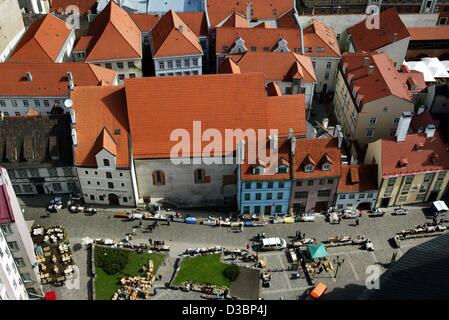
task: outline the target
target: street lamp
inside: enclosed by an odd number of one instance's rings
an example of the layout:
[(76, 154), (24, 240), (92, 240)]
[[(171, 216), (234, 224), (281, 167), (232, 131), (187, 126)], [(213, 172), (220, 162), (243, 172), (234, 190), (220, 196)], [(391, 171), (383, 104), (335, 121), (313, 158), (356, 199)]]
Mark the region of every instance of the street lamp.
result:
[(342, 263), (344, 263), (345, 260), (344, 259), (340, 260), (338, 255), (337, 254), (336, 259), (333, 260), (333, 263), (336, 263), (337, 266), (334, 276), (335, 279), (337, 276), (337, 275), (339, 268), (340, 267)]

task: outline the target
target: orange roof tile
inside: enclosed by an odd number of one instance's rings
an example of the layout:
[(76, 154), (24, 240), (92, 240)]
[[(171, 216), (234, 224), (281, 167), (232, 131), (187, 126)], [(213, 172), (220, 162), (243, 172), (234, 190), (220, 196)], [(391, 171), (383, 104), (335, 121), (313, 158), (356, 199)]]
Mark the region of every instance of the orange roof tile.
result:
[(201, 54), (203, 53), (198, 37), (174, 11), (170, 10), (163, 16), (158, 21), (151, 31), (152, 47), (152, 53), (153, 57), (176, 56), (184, 55)]
[(268, 22), (264, 21), (254, 26), (254, 28), (261, 28), (265, 29), (276, 28), (273, 25)]
[[(173, 129), (182, 128), (191, 133), (193, 121), (201, 121), (202, 130), (214, 128), (223, 133), (225, 129), (279, 129), (279, 136), (286, 135), (291, 127), (296, 134), (306, 136), (304, 95), (296, 95), (277, 97), (267, 97), (265, 91), (265, 82), (262, 73), (241, 74), (192, 76), (164, 78), (156, 77), (125, 80), (126, 96), (128, 104), (130, 126), (133, 139), (133, 149), (134, 157), (138, 159), (147, 158), (166, 158), (170, 156), (170, 150), (177, 143), (169, 140)], [(172, 93), (176, 86), (176, 96)], [(156, 117), (159, 121), (150, 121)], [(198, 156), (193, 151), (191, 155)]]
[(75, 46), (73, 49), (74, 53), (75, 52), (83, 51), (86, 52), (89, 47), (89, 46), (94, 38), (93, 36), (84, 36), (80, 37)]
[[(405, 175), (430, 171), (449, 170), (449, 156), (447, 148), (438, 131), (437, 131), (433, 138), (426, 138), (426, 134), (409, 134), (404, 142), (397, 142), (395, 138), (386, 138), (381, 140), (382, 176)], [(440, 161), (438, 164), (434, 164), (431, 157), (435, 154), (439, 155)], [(403, 158), (407, 159), (407, 165), (402, 167), (398, 167), (398, 162)], [(425, 144), (423, 150), (416, 150), (415, 146), (419, 143)], [(394, 149), (394, 153), (390, 151)]]
[(244, 15), (241, 14), (237, 12), (233, 12), (233, 13), (229, 15), (225, 21), (221, 24), (222, 27), (226, 27), (245, 28), (249, 28), (249, 22)]
[(76, 128), (78, 144), (75, 148), (75, 166), (93, 167), (97, 165), (95, 155), (103, 148), (115, 155), (118, 168), (128, 168), (130, 158), (128, 137), (129, 135), (129, 127), (125, 95), (125, 88), (116, 86), (92, 87), (87, 86), (75, 88), (71, 96), (76, 117), (75, 129)]
[(219, 69), (219, 73), (230, 73), (237, 74), (241, 73), (240, 67), (236, 64), (232, 58), (228, 58), (224, 60), (224, 62), (220, 65)]
[(58, 56), (64, 47), (65, 43), (72, 31), (68, 29), (64, 21), (51, 14), (47, 14), (32, 24), (30, 26), (14, 50), (8, 61), (11, 62), (29, 62), (40, 63), (55, 62)]
[[(35, 96), (58, 97), (64, 97), (68, 95), (68, 84), (67, 73), (71, 72), (74, 80), (75, 86), (100, 85), (102, 81), (112, 85), (116, 77), (116, 71), (89, 64), (81, 63), (0, 63), (0, 96)], [(26, 81), (26, 72), (32, 73), (32, 81)]]
[(366, 19), (348, 29), (351, 36), (352, 42), (354, 43), (356, 51), (373, 51), (383, 47), (393, 42), (394, 35), (396, 32), (396, 42), (411, 36), (398, 14), (395, 8), (391, 8), (381, 12), (379, 18), (379, 28), (368, 29), (366, 25)]
[(183, 22), (198, 36), (208, 36), (208, 31), (207, 18), (205, 13), (203, 12), (177, 12), (178, 15)]
[(52, 12), (65, 13), (66, 9), (70, 6), (76, 5), (79, 8), (80, 14), (92, 13), (96, 13), (97, 4), (97, 0), (52, 0), (48, 3), (50, 3), (50, 12)]
[[(324, 138), (320, 139), (297, 139), (296, 144), (294, 163), (294, 175), (296, 179), (307, 179), (325, 177), (336, 177), (341, 175), (341, 151), (338, 147), (338, 142), (337, 138)], [(322, 165), (326, 160), (326, 156), (333, 161), (332, 162), (330, 170), (322, 170)], [(305, 172), (304, 168), (306, 163), (311, 163), (315, 165), (315, 169), (311, 172)]]
[(409, 32), (411, 37), (411, 41), (418, 41), (441, 40), (449, 40), (449, 26), (435, 26), (433, 27), (412, 28), (408, 28), (408, 32)]
[[(278, 147), (277, 156), (278, 165), (287, 165), (289, 168), (288, 173), (270, 173), (275, 172), (273, 166), (268, 162), (266, 166), (266, 174), (253, 174), (253, 168), (258, 165), (249, 163), (249, 159), (248, 154), (249, 149), (247, 146), (245, 149), (245, 160), (243, 164), (241, 164), (240, 176), (242, 181), (268, 181), (291, 180), (290, 147), (290, 139), (286, 138), (279, 138), (278, 143)], [(266, 148), (267, 160), (269, 160), (270, 150), (270, 142), (271, 141), (267, 140)]]
[(295, 18), (294, 17), (295, 13), (295, 9), (292, 9), (290, 10), (281, 16), (277, 19), (277, 26), (280, 28), (297, 28), (299, 27)]
[(152, 29), (159, 19), (159, 15), (155, 14), (150, 14), (137, 13), (133, 14), (129, 14), (129, 15), (141, 32), (148, 32)]
[(411, 127), (412, 127), (414, 131), (418, 133), (419, 129), (422, 132), (424, 132), (426, 128), (429, 124), (436, 124), (435, 120), (434, 120), (429, 111), (430, 110), (426, 110), (422, 112), (423, 113), (413, 115), (411, 122)]
[(90, 62), (117, 59), (135, 59), (143, 57), (142, 56), (141, 31), (131, 18), (128, 13), (117, 5), (114, 1), (110, 1), (107, 6), (95, 19), (90, 26), (88, 32), (88, 36), (94, 37), (87, 48), (86, 62)]
[[(347, 79), (351, 79), (350, 86), (356, 88), (356, 92), (361, 98), (362, 104), (388, 96), (393, 95), (397, 97), (412, 102), (412, 96), (399, 73), (395, 68), (393, 63), (387, 54), (375, 52), (371, 53), (363, 52), (355, 53), (344, 53), (341, 61)], [(369, 66), (372, 66), (373, 73), (369, 74)]]
[[(257, 52), (265, 52), (264, 48), (269, 48), (270, 52), (278, 46), (278, 41), (282, 38), (288, 42), (288, 48), (294, 52), (301, 52), (301, 33), (299, 28), (242, 28), (220, 27), (216, 29), (216, 54), (224, 53), (224, 47), (231, 48), (234, 44), (235, 40), (240, 37), (245, 41), (245, 46), (249, 49), (255, 47)], [(312, 24), (304, 29), (304, 47), (312, 49), (308, 52), (304, 52), (306, 56), (340, 57), (341, 55), (334, 31), (328, 27), (314, 19)]]
[(223, 62), (229, 64), (226, 60), (233, 60), (238, 68), (231, 69), (225, 66), (219, 72), (226, 71), (222, 73), (230, 73), (230, 71), (240, 71), (241, 73), (256, 72), (263, 72), (266, 81), (282, 81), (303, 80), (306, 82), (317, 82), (316, 75), (310, 58), (293, 52), (251, 52), (249, 51), (240, 55), (232, 55)]
[[(237, 0), (207, 0), (207, 10), (211, 26), (215, 27), (233, 12), (237, 12), (246, 16), (246, 4), (249, 2)], [(294, 8), (294, 1), (288, 0), (251, 0), (250, 2), (253, 8), (253, 14), (250, 19), (276, 19), (284, 14)]]
[(377, 165), (342, 165), (341, 170), (341, 177), (338, 184), (337, 191), (338, 193), (349, 192), (358, 192), (373, 191), (378, 189), (377, 176)]

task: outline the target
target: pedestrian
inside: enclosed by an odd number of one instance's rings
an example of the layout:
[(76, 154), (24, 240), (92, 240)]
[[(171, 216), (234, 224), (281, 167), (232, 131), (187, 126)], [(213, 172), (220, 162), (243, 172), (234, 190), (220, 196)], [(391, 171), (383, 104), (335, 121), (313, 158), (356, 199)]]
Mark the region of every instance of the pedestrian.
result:
[(262, 234), (262, 238), (265, 238), (266, 237), (264, 231)]
[(167, 225), (170, 226), (170, 220), (167, 220)]
[(435, 216), (433, 219), (433, 225), (436, 226), (437, 224), (437, 219)]
[(139, 223), (139, 227), (142, 228), (143, 224), (142, 220), (140, 220)]
[(149, 245), (152, 246), (153, 242), (151, 238), (149, 240)]
[(132, 234), (135, 235), (136, 233), (136, 228), (133, 228), (132, 230)]
[(356, 226), (359, 226), (359, 218), (356, 218), (355, 222)]
[(394, 252), (391, 259), (391, 263), (394, 263), (396, 260), (397, 256), (397, 252)]
[(247, 244), (246, 249), (247, 247), (248, 252), (250, 248), (250, 244)]

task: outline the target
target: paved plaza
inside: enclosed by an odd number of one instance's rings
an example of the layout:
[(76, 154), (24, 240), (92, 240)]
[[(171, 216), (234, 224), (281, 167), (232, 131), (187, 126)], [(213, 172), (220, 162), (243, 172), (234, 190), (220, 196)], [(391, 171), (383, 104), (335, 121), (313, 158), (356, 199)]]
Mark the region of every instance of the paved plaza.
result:
[[(405, 216), (392, 216), (389, 210), (383, 217), (373, 218), (363, 216), (360, 220), (360, 225), (356, 227), (353, 220), (342, 220), (341, 225), (332, 225), (325, 221), (323, 217), (318, 217), (316, 222), (310, 222), (290, 224), (272, 224), (259, 228), (246, 228), (243, 232), (235, 233), (226, 227), (216, 227), (178, 223), (167, 224), (159, 222), (159, 227), (150, 233), (144, 231), (145, 228), (138, 229), (132, 241), (136, 243), (147, 243), (148, 239), (163, 240), (171, 247), (165, 263), (161, 268), (162, 280), (156, 284), (157, 294), (153, 299), (199, 299), (201, 295), (194, 293), (187, 293), (176, 290), (165, 289), (164, 284), (169, 281), (173, 273), (174, 263), (181, 253), (190, 248), (218, 245), (228, 248), (245, 248), (258, 233), (264, 232), (267, 237), (274, 236), (283, 237), (289, 242), (298, 229), (308, 237), (324, 240), (335, 235), (365, 236), (373, 241), (375, 248), (375, 252), (368, 252), (356, 246), (328, 248), (330, 259), (335, 260), (337, 256), (343, 261), (337, 275), (324, 272), (315, 276), (315, 282), (321, 281), (327, 284), (330, 289), (326, 299), (354, 299), (365, 289), (366, 267), (373, 265), (378, 266), (382, 272), (390, 262), (393, 253), (397, 252), (398, 258), (410, 248), (431, 238), (410, 240), (403, 242), (400, 249), (393, 249), (387, 241), (403, 229), (413, 228), (427, 221), (422, 207), (409, 207), (409, 214)], [(91, 289), (90, 258), (87, 251), (81, 244), (83, 237), (121, 240), (137, 226), (137, 222), (124, 221), (113, 217), (114, 212), (127, 210), (122, 208), (110, 209), (100, 209), (95, 216), (87, 216), (83, 213), (71, 214), (66, 209), (45, 218), (45, 207), (48, 202), (49, 197), (39, 196), (34, 197), (21, 197), (19, 200), (25, 210), (25, 218), (43, 226), (60, 225), (66, 229), (74, 254), (75, 263), (80, 269), (80, 288), (70, 290), (65, 287), (57, 288), (56, 291), (61, 299), (92, 299)], [(274, 271), (270, 288), (261, 288), (261, 299), (298, 299), (309, 287), (304, 279), (291, 279), (291, 271)], [(285, 252), (260, 253), (267, 262), (267, 268), (271, 270), (288, 270), (289, 262)], [(216, 216), (220, 213), (209, 213)], [(144, 226), (150, 222), (144, 222)]]

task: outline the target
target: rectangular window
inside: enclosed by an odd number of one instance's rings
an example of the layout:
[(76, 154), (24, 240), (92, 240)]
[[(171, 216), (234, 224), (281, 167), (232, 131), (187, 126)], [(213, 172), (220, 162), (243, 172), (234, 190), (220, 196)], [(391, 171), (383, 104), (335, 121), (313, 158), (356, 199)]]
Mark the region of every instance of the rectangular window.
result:
[(446, 176), (446, 171), (441, 171), (443, 172), (439, 172), (437, 178), (438, 181), (444, 180), (444, 179)]
[(14, 252), (19, 250), (19, 247), (16, 241), (10, 241), (12, 242), (8, 242), (8, 246), (11, 251)]
[(198, 66), (198, 59), (195, 58), (191, 61), (193, 61), (193, 66)]
[(249, 206), (245, 206), (243, 209), (243, 212), (246, 214), (250, 213), (250, 207)]
[(245, 193), (244, 198), (247, 202), (248, 201), (250, 200), (250, 193)]
[(267, 193), (266, 196), (266, 200), (272, 200), (272, 193)]
[(14, 107), (18, 107), (18, 104), (16, 100), (11, 100), (13, 108)]
[(254, 209), (254, 213), (259, 214), (261, 209), (261, 207), (259, 206), (255, 206)]
[(245, 189), (251, 189), (251, 183), (245, 183)]
[(39, 100), (34, 100), (34, 103), (36, 107), (40, 107), (41, 105)]
[(50, 105), (49, 101), (47, 100), (42, 101), (44, 102), (44, 106), (47, 107), (51, 106)]
[(355, 194), (350, 194), (349, 197), (349, 199), (355, 199)]
[(341, 194), (339, 197), (339, 199), (343, 200), (346, 199), (346, 195), (345, 194)]
[(262, 189), (263, 185), (263, 184), (258, 182), (256, 185), (257, 190), (258, 189)]
[(176, 66), (177, 68), (181, 68), (182, 67), (181, 64), (181, 60), (176, 60)]
[(130, 78), (134, 78), (137, 76), (133, 73), (130, 73), (129, 76)]
[(61, 183), (52, 183), (52, 188), (54, 192), (62, 192), (62, 188)]
[(360, 195), (359, 193), (359, 199), (364, 199), (365, 198), (365, 194), (361, 193)]
[(329, 69), (331, 69), (332, 63), (333, 62), (327, 62), (326, 68)]
[(22, 272), (21, 277), (25, 283), (32, 282), (31, 276), (30, 273), (23, 273)]
[(326, 180), (324, 179), (320, 179), (319, 181), (319, 185), (325, 185), (326, 184)]
[(188, 59), (184, 59), (184, 66), (186, 67), (190, 67), (190, 60)]
[(399, 116), (398, 118), (397, 116), (395, 119), (394, 117), (393, 124), (398, 124), (400, 120)]
[(123, 74), (119, 74), (118, 77), (119, 80), (122, 81), (125, 79), (125, 75)]
[(6, 105), (5, 101), (4, 100), (0, 100), (0, 107), (5, 107)]
[(302, 181), (296, 181), (296, 186), (298, 186), (298, 187), (302, 186)]
[(17, 267), (20, 268), (25, 266), (25, 260), (23, 258), (19, 257), (20, 258), (16, 258), (14, 259)]
[(123, 62), (117, 62), (117, 68), (119, 69), (123, 69), (124, 67)]
[(112, 69), (112, 64), (110, 63), (105, 63), (105, 67), (109, 69)]
[(113, 182), (108, 182), (108, 188), (110, 189), (114, 189), (114, 185)]
[(159, 69), (163, 70), (164, 68), (165, 70), (165, 63), (162, 61), (160, 61), (159, 64)]
[(106, 172), (106, 178), (108, 179), (112, 179), (112, 173), (110, 172)]
[(374, 133), (374, 131), (372, 130), (366, 130), (366, 137), (373, 137)]
[(280, 188), (284, 188), (285, 184), (284, 182), (279, 182), (278, 187)]
[(375, 117), (370, 117), (369, 122), (369, 124), (373, 125), (377, 123), (377, 118)]
[(168, 69), (172, 69), (173, 67), (173, 62), (174, 61), (171, 60), (167, 61), (167, 67)]
[(256, 52), (257, 51), (257, 47), (252, 46), (251, 49), (252, 52)]
[(261, 197), (262, 199), (261, 193), (256, 193), (255, 199), (257, 200), (261, 200)]
[(330, 76), (331, 75), (327, 72), (326, 71), (324, 78), (326, 80), (328, 80)]
[(4, 225), (1, 225), (2, 230), (5, 235), (11, 234), (13, 233), (12, 230), (11, 225), (7, 224), (2, 224)]
[(48, 168), (47, 171), (48, 169), (48, 173), (50, 177), (58, 177), (57, 169), (55, 168)]
[(387, 186), (389, 187), (394, 186), (394, 185), (396, 182), (396, 178), (389, 178), (387, 182)]
[(23, 104), (26, 108), (27, 106), (28, 108), (29, 104), (28, 100), (23, 100)]
[(283, 198), (283, 193), (277, 193), (277, 200), (282, 200)]
[(329, 197), (331, 194), (331, 190), (319, 190), (318, 193), (318, 197)]
[(333, 184), (334, 183), (334, 179), (328, 179), (327, 182), (329, 184)]
[(269, 189), (273, 188), (273, 182), (268, 182), (268, 188), (271, 188)]
[(308, 192), (295, 192), (295, 199), (306, 199), (308, 195)]
[(281, 213), (282, 211), (282, 206), (280, 205), (276, 205), (275, 208), (275, 212), (277, 213)]
[(90, 195), (90, 200), (95, 200), (95, 196), (94, 195)]
[(313, 186), (314, 184), (314, 180), (308, 180), (307, 183), (308, 186)]
[(127, 197), (123, 197), (122, 200), (124, 203), (128, 202), (128, 201)]

